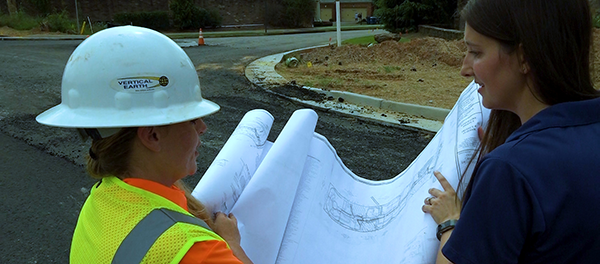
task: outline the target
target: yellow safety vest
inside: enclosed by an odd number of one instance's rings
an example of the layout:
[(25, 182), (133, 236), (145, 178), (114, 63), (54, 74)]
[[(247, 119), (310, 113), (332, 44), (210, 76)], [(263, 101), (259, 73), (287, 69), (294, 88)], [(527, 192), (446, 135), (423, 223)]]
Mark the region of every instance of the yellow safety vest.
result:
[(159, 195), (127, 184), (115, 177), (107, 177), (92, 187), (91, 193), (84, 205), (80, 214), (71, 245), (70, 263), (178, 263), (195, 242), (210, 240), (224, 240), (209, 229), (204, 222), (169, 200)]

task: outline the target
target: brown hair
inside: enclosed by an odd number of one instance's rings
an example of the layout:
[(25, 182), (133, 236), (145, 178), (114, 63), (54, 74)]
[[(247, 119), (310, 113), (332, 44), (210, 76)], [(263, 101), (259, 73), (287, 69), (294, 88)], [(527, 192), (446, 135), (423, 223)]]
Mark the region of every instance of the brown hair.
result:
[[(592, 38), (591, 13), (588, 0), (470, 0), (462, 11), (462, 15), (467, 24), (477, 32), (497, 41), (510, 53), (522, 47), (524, 57), (529, 66), (533, 82), (532, 92), (540, 102), (550, 105), (566, 102), (598, 98), (600, 94), (593, 86), (590, 73), (590, 50)], [(505, 142), (510, 135), (522, 125), (518, 116), (512, 112), (501, 110), (492, 110), (478, 153), (470, 161), (478, 160)], [(463, 173), (459, 183), (459, 187), (466, 177)], [(466, 188), (470, 189), (474, 174)]]
[(188, 211), (193, 215), (198, 218), (204, 220), (212, 229), (214, 226), (214, 222), (211, 215), (203, 204), (193, 196), (191, 195), (191, 191), (189, 187), (181, 180), (177, 180), (174, 185), (180, 189), (184, 191), (187, 201)]
[(598, 91), (594, 89), (590, 76), (590, 52), (592, 37), (591, 13), (588, 0), (470, 0), (462, 11), (462, 15), (469, 26), (479, 33), (496, 40), (508, 50), (513, 51), (519, 46), (523, 48), (524, 57), (530, 68), (534, 83), (533, 92), (542, 103), (552, 105), (563, 102), (576, 101), (595, 98), (599, 96)]
[[(137, 127), (131, 127), (129, 128), (123, 128), (114, 135), (101, 139), (93, 140), (90, 149), (90, 153), (86, 156), (87, 166), (87, 171), (93, 178), (100, 179), (104, 177), (115, 176), (123, 178), (128, 177), (129, 173), (132, 149), (134, 140), (137, 135)], [(198, 218), (203, 220), (212, 228), (214, 223), (208, 212), (203, 204), (191, 195), (190, 189), (181, 179), (174, 183), (175, 186), (184, 191), (187, 201), (188, 209), (190, 213)]]

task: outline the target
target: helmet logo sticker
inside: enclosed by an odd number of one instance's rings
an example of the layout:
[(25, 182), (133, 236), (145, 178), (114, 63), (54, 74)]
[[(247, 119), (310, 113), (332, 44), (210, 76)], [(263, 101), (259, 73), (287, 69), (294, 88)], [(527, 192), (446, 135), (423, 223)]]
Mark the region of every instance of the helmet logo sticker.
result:
[(155, 91), (167, 86), (169, 84), (169, 80), (167, 76), (156, 77), (154, 76), (139, 76), (137, 77), (131, 77), (117, 78), (111, 82), (111, 87), (116, 90), (122, 92), (136, 93), (143, 92), (150, 92)]
[(159, 79), (159, 84), (162, 86), (167, 86), (169, 82), (169, 79), (165, 76), (161, 76)]

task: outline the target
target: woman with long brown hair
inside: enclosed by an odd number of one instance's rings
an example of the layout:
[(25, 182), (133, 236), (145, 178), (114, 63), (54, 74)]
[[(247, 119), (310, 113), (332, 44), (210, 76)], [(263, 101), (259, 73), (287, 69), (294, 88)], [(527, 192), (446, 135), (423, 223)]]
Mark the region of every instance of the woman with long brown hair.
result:
[(483, 136), (476, 167), (468, 182), (464, 196), (459, 200), (455, 191), (439, 172), (434, 173), (444, 189), (429, 189), (432, 196), (426, 199), (423, 211), (429, 213), (438, 224), (438, 237), (441, 242), (436, 263), (597, 263), (600, 259), (600, 226), (596, 221), (600, 216), (600, 176), (600, 105), (599, 92), (594, 88), (590, 77), (591, 11), (587, 0), (470, 0), (462, 12), (466, 25), (464, 38), (468, 49), (460, 74), (472, 78), (479, 84), (484, 106), (493, 110), (488, 125)]

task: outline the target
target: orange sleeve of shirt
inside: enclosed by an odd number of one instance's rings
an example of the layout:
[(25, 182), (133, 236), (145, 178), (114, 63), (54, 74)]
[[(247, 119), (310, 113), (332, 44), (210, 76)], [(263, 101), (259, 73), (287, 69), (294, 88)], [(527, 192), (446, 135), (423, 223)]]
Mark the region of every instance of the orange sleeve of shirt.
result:
[(180, 262), (180, 264), (200, 264), (198, 263), (207, 264), (240, 264), (242, 263), (239, 259), (234, 256), (232, 251), (228, 248), (226, 242), (218, 240), (208, 240), (206, 241), (196, 242), (188, 251), (185, 255)]

